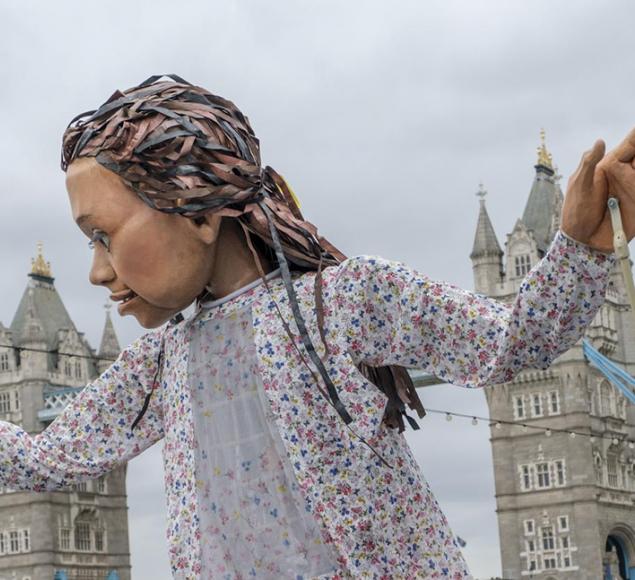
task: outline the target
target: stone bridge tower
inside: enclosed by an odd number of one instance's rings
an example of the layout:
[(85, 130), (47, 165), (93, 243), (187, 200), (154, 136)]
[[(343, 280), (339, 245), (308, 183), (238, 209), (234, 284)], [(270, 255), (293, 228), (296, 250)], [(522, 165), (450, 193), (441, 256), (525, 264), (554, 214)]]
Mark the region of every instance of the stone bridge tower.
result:
[[(597, 371), (587, 364), (579, 342), (545, 371), (531, 370), (521, 373), (514, 381), (485, 389), (491, 418), (511, 422), (491, 427), (491, 445), (493, 457), (503, 579), (524, 578), (594, 580), (609, 578), (635, 580), (635, 452), (631, 443), (635, 438), (635, 408)], [(475, 290), (504, 302), (513, 300), (525, 275), (545, 253), (558, 228), (563, 198), (557, 173), (545, 144), (543, 131), (532, 186), (521, 218), (516, 221), (502, 251), (486, 208), (484, 188), (479, 189), (480, 207), (472, 254)], [(618, 269), (612, 275), (606, 301), (585, 335), (595, 347), (631, 373), (635, 375), (635, 327)], [(566, 431), (575, 431), (590, 435), (573, 437)]]
[[(0, 580), (42, 580), (60, 577), (77, 580), (130, 579), (130, 561), (126, 497), (125, 468), (120, 468), (98, 480), (86, 482), (64, 491), (39, 493), (0, 489)], [(119, 353), (119, 346), (108, 312), (99, 354), (95, 353), (72, 321), (55, 287), (49, 264), (44, 261), (40, 248), (28, 278), (28, 283), (10, 327), (6, 328), (0, 322), (0, 419), (18, 424), (32, 435), (42, 431), (77, 394), (92, 379), (108, 364), (104, 359), (114, 359)]]

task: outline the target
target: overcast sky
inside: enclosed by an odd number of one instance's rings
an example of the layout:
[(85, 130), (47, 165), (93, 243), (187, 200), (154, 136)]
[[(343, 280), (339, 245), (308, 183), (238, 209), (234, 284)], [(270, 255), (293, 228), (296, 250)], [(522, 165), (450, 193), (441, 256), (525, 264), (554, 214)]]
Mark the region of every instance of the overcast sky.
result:
[[(58, 289), (78, 328), (97, 346), (103, 325), (107, 290), (92, 288), (86, 279), (91, 256), (85, 239), (71, 220), (58, 158), (61, 134), (73, 115), (98, 106), (115, 91), (138, 83), (153, 74), (174, 72), (235, 102), (248, 115), (262, 144), (263, 161), (283, 173), (298, 194), (305, 216), (347, 254), (376, 254), (403, 261), (431, 276), (472, 288), (472, 273), (469, 258), (478, 210), (475, 193), (481, 179), (489, 192), (486, 202), (501, 244), (522, 212), (532, 181), (540, 128), (546, 128), (548, 146), (565, 179), (598, 136), (612, 146), (634, 125), (635, 79), (633, 71), (635, 4), (628, 1), (383, 1), (163, 1), (24, 1), (0, 3), (0, 188), (2, 202), (0, 214), (0, 321), (9, 325), (24, 289), (37, 241), (42, 239)], [(464, 553), (476, 578), (501, 574), (488, 427), (457, 419), (450, 423), (430, 413), (419, 432), (408, 436), (419, 462), (455, 532), (468, 542)], [(133, 580), (169, 579), (165, 532), (165, 510), (159, 444), (130, 464), (128, 479)], [(425, 406), (486, 416), (484, 393), (450, 386), (429, 388), (422, 394)], [(134, 320), (114, 318), (121, 342), (127, 344), (142, 332)]]

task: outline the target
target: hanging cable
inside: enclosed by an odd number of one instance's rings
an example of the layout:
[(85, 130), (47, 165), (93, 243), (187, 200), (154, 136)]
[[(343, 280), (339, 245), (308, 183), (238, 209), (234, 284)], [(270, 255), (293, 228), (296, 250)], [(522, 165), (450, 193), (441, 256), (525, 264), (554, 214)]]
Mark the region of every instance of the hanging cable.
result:
[(98, 362), (115, 362), (116, 358), (113, 358), (88, 355), (65, 352), (60, 352), (54, 349), (41, 349), (5, 344), (0, 344), (0, 348), (4, 348), (13, 349), (17, 351), (45, 353), (46, 354), (53, 354), (59, 356), (67, 356), (77, 358), (89, 359)]

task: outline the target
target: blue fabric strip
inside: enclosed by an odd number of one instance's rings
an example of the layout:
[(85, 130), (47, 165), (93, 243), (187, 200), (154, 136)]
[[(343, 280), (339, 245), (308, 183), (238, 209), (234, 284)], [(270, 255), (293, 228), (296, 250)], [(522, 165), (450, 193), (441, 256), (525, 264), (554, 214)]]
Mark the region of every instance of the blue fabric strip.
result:
[(613, 385), (633, 404), (635, 404), (635, 378), (621, 368), (590, 345), (589, 340), (583, 339), (583, 352), (590, 364), (599, 370), (607, 379)]

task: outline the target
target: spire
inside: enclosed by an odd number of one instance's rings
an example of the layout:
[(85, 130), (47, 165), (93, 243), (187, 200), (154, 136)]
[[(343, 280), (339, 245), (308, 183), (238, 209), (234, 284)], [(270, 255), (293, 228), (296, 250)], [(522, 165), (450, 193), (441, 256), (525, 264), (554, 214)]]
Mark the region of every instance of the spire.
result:
[(43, 255), (43, 244), (40, 240), (37, 244), (37, 249), (38, 253), (36, 258), (31, 258), (32, 265), (32, 269), (29, 276), (36, 278), (43, 279), (48, 282), (53, 282), (54, 278), (52, 276), (50, 262), (45, 262)]
[(557, 229), (563, 196), (559, 183), (561, 177), (553, 163), (552, 157), (546, 147), (545, 140), (545, 133), (544, 129), (540, 132), (541, 144), (538, 148), (538, 160), (535, 166), (536, 173), (524, 211), (522, 220), (528, 230), (532, 230), (540, 253), (545, 253)]
[(22, 345), (26, 343), (32, 344), (37, 343), (46, 343), (46, 335), (42, 324), (37, 314), (33, 293), (33, 289), (29, 288), (26, 293), (25, 308), (24, 316), (18, 337), (18, 342)]
[(536, 167), (542, 167), (551, 170), (552, 174), (554, 169), (553, 165), (552, 156), (547, 149), (545, 137), (546, 135), (544, 128), (540, 132), (541, 144), (537, 148), (538, 157)]
[(10, 328), (17, 341), (35, 334), (39, 340), (41, 332), (49, 349), (54, 350), (57, 346), (58, 338), (57, 334), (59, 329), (76, 329), (54, 285), (54, 279), (51, 275), (50, 263), (44, 260), (41, 241), (39, 242), (37, 257), (32, 260), (32, 265), (28, 283), (12, 322)]
[(106, 311), (106, 319), (99, 350), (98, 356), (106, 359), (115, 358), (119, 355), (121, 350), (110, 315), (110, 311), (111, 305), (107, 303), (104, 307)]
[(469, 258), (473, 259), (477, 257), (488, 255), (502, 256), (503, 253), (499, 244), (485, 205), (485, 199), (487, 192), (481, 182), (476, 195), (479, 199), (480, 205), (479, 213), (474, 241), (473, 248)]

